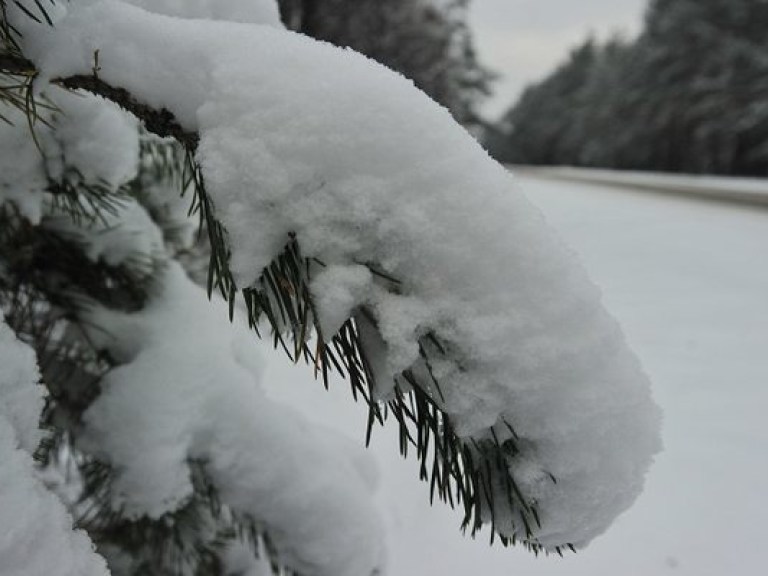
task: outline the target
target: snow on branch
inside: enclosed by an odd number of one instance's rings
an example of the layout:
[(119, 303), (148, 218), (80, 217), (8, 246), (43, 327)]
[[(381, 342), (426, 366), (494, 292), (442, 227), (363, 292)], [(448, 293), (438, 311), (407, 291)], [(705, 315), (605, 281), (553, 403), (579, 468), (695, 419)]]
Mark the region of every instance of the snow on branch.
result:
[(373, 502), (374, 481), (357, 451), (362, 450), (334, 432), (312, 424), (290, 408), (270, 400), (261, 387), (263, 363), (253, 332), (238, 318), (230, 325), (225, 303), (216, 297), (209, 303), (203, 290), (192, 282), (177, 263), (170, 263), (158, 273), (155, 293), (142, 311), (130, 314), (96, 307), (88, 315), (94, 341), (124, 362), (103, 378), (103, 392), (84, 415), (84, 433), (79, 440), (89, 454), (103, 455), (119, 472), (111, 483), (112, 506), (128, 519), (159, 518), (184, 506), (194, 494), (190, 461), (201, 462), (221, 503), (267, 532), (275, 545), (278, 560), (298, 573), (325, 576), (352, 576), (371, 574), (384, 563), (380, 519)]
[[(649, 384), (616, 324), (601, 307), (599, 294), (573, 257), (500, 167), (441, 109), (402, 78), (359, 55), (268, 26), (163, 16), (114, 0), (83, 0), (58, 9), (54, 27), (20, 18), (23, 51), (39, 72), (39, 81), (70, 77), (134, 106), (139, 115), (157, 112), (160, 125), (173, 126), (195, 157), (198, 198), (221, 238), (213, 253), (219, 270), (211, 283), (232, 297), (235, 284), (244, 291), (252, 322), (267, 314), (278, 344), (284, 332), (293, 335), (293, 356), (305, 355), (321, 370), (335, 363), (331, 347), (344, 359), (339, 367), (360, 379), (375, 421), (377, 403), (387, 403), (401, 424), (403, 443), (415, 442), (424, 472), (443, 498), (461, 501), (473, 528), (486, 521), (507, 541), (521, 541), (537, 551), (584, 545), (603, 531), (640, 494), (646, 470), (659, 447), (658, 410), (650, 396)], [(309, 345), (309, 323), (319, 329), (315, 342)]]
[[(170, 111), (164, 108), (157, 110), (139, 101), (126, 89), (113, 86), (99, 78), (97, 65), (91, 74), (84, 74), (52, 79), (52, 83), (71, 90), (83, 90), (102, 97), (115, 103), (141, 120), (147, 130), (157, 136), (174, 138), (192, 152), (196, 149), (199, 138), (197, 132), (185, 130)], [(39, 73), (34, 64), (29, 60), (19, 55), (5, 54), (0, 54), (0, 74), (33, 77)], [(94, 56), (96, 63), (98, 56)]]
[(93, 551), (92, 544), (84, 532), (72, 530), (72, 520), (61, 502), (47, 489), (36, 475), (31, 453), (41, 437), (36, 425), (43, 403), (43, 387), (36, 385), (39, 378), (33, 349), (18, 340), (0, 316), (0, 462), (0, 526), (4, 527), (0, 541), (0, 555), (3, 573), (9, 576), (22, 576), (32, 574), (59, 574), (63, 576), (106, 576), (108, 572), (105, 561)]

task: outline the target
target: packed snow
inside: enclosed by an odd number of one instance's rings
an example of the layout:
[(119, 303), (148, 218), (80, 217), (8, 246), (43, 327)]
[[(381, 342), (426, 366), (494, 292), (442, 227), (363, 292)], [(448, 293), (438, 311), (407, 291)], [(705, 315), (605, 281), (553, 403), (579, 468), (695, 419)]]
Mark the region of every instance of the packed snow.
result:
[[(306, 255), (322, 259), (343, 284), (335, 294), (315, 294), (323, 304), (323, 321), (335, 323), (362, 305), (371, 311), (388, 350), (383, 376), (388, 378), (419, 361), (418, 339), (430, 331), (457, 353), (432, 362), (444, 396), (442, 406), (463, 438), (487, 438), (493, 425), (503, 442), (510, 434), (501, 421), (512, 422), (525, 450), (507, 464), (526, 497), (536, 504), (543, 526), (533, 537), (546, 548), (571, 543), (582, 546), (604, 531), (638, 496), (653, 456), (659, 449), (659, 411), (651, 398), (648, 380), (627, 346), (616, 322), (602, 309), (599, 292), (540, 215), (513, 186), (509, 176), (441, 109), (403, 78), (357, 54), (272, 27), (165, 16), (112, 0), (86, 0), (60, 6), (53, 29), (19, 17), (26, 52), (40, 66), (43, 79), (91, 72), (98, 52), (100, 79), (125, 88), (150, 105), (171, 110), (187, 129), (200, 131), (199, 158), (208, 188), (231, 235), (234, 273), (242, 287), (256, 280), (263, 267), (281, 250), (290, 232), (297, 235)], [(172, 466), (157, 493), (139, 509), (151, 511), (184, 492), (184, 480)], [(369, 262), (402, 281), (402, 294), (393, 294), (359, 269)], [(498, 509), (497, 529), (522, 537), (520, 526)], [(189, 435), (167, 437), (183, 455)], [(328, 574), (341, 574), (342, 559), (327, 559)], [(375, 547), (354, 544), (370, 563)], [(132, 351), (137, 361), (153, 353)], [(210, 452), (212, 467), (219, 472), (216, 455)], [(226, 426), (221, 436), (237, 441)], [(111, 393), (99, 401), (106, 411)]]

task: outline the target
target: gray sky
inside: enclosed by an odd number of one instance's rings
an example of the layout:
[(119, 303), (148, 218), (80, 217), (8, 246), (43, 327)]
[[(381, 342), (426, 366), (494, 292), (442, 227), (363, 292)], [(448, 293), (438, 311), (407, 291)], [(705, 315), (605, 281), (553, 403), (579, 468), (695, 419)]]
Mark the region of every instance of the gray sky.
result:
[(567, 54), (570, 48), (581, 42), (591, 31), (601, 40), (617, 30), (631, 37), (639, 31), (647, 0), (473, 0), (470, 16), (477, 48), (482, 61), (502, 76), (495, 86), (496, 94), (483, 109), (491, 119), (495, 118), (515, 100), (524, 86), (547, 75)]

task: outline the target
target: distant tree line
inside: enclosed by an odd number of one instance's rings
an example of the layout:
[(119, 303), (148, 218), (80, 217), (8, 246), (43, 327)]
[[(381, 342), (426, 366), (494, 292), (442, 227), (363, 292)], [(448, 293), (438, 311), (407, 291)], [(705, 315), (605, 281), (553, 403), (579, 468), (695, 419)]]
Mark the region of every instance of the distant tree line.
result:
[(347, 46), (403, 74), (437, 102), (448, 108), (456, 120), (470, 128), (480, 126), (481, 120), (476, 110), (479, 101), (490, 92), (490, 86), (493, 76), (478, 60), (467, 21), (468, 0), (279, 0), (283, 21), (289, 28), (339, 46)]
[(500, 161), (533, 164), (561, 164), (629, 169), (765, 176), (768, 172), (768, 0), (651, 0), (642, 34), (632, 43), (617, 38), (600, 45), (591, 38), (572, 51), (567, 61), (541, 82), (527, 88), (518, 102), (506, 113), (500, 124), (487, 134), (486, 145)]

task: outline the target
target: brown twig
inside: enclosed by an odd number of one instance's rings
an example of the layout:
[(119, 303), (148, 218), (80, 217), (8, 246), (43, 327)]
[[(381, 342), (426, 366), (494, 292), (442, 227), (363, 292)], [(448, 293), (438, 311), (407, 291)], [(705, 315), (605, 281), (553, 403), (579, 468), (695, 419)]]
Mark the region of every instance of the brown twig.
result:
[[(189, 150), (194, 152), (199, 142), (199, 136), (197, 132), (187, 130), (181, 125), (172, 112), (164, 108), (156, 109), (140, 101), (125, 88), (112, 86), (95, 75), (76, 75), (68, 77), (52, 79), (51, 83), (73, 90), (80, 89), (102, 97), (115, 103), (141, 120), (148, 131), (161, 137), (171, 137), (177, 140)], [(0, 72), (13, 75), (34, 76), (39, 72), (33, 62), (21, 56), (6, 53), (0, 55)]]

